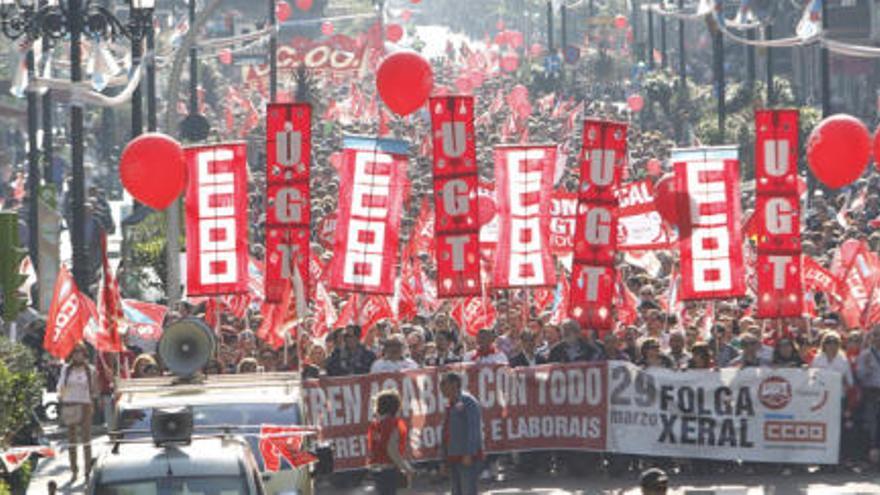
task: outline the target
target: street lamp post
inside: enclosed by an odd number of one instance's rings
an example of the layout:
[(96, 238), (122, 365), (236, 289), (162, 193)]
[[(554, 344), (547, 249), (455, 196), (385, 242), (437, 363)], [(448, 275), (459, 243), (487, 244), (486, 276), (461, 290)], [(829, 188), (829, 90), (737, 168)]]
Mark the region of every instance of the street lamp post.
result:
[[(82, 36), (116, 38), (121, 35), (131, 38), (132, 32), (137, 30), (134, 19), (144, 10), (152, 12), (155, 0), (132, 0), (132, 22), (126, 26), (105, 7), (93, 3), (89, 0), (67, 0), (66, 5), (50, 0), (45, 5), (35, 6), (31, 0), (0, 0), (0, 21), (4, 33), (8, 38), (16, 39), (24, 35), (30, 40), (40, 38), (58, 40), (66, 37), (70, 44), (70, 80), (75, 88), (82, 80), (82, 61), (81, 44)], [(71, 219), (70, 231), (73, 254), (73, 276), (80, 290), (88, 292), (90, 277), (86, 247), (85, 228), (84, 118), (82, 104), (72, 100), (70, 109), (71, 181), (70, 191)]]

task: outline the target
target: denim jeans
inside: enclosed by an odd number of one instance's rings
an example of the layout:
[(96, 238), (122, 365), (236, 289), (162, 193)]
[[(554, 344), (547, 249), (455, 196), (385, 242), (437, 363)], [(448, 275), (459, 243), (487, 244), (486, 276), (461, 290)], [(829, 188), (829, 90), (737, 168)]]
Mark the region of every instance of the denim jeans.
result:
[(459, 463), (452, 463), (449, 469), (451, 485), (451, 491), (452, 495), (477, 495), (478, 491), (477, 485), (481, 467), (481, 462), (474, 461), (469, 467)]
[(380, 495), (396, 495), (398, 486), (400, 473), (395, 467), (372, 472), (375, 480), (377, 493)]

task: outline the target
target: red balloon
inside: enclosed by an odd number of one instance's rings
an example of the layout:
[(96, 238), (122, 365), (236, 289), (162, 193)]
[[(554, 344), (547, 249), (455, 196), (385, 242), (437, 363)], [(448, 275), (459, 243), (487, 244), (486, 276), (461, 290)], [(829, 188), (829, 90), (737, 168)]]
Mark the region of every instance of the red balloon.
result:
[(494, 200), (489, 197), (480, 195), (478, 198), (478, 225), (481, 227), (491, 222), (495, 217), (497, 213), (497, 207)]
[(614, 20), (614, 25), (617, 29), (621, 29), (622, 30), (627, 28), (628, 26), (628, 19), (623, 15), (617, 15)]
[(871, 140), (869, 131), (861, 121), (849, 115), (837, 114), (824, 119), (812, 132), (807, 143), (807, 158), (808, 164), (816, 178), (830, 188), (837, 189), (852, 183), (862, 175), (869, 161), (871, 150)]
[(503, 54), (500, 60), (500, 66), (504, 71), (509, 72), (513, 72), (517, 70), (519, 66), (519, 55), (514, 52), (510, 52)]
[(502, 31), (505, 29), (505, 25), (504, 21), (499, 19), (496, 24), (496, 27), (498, 31)]
[(495, 35), (494, 39), (494, 43), (501, 46), (505, 45), (509, 43), (509, 31), (500, 31)]
[(874, 146), (873, 150), (874, 154), (874, 164), (876, 168), (880, 169), (880, 126), (875, 132), (874, 137)]
[(311, 9), (313, 5), (313, 0), (296, 0), (296, 7), (299, 9), (303, 11), (307, 11)]
[(404, 30), (400, 25), (396, 24), (390, 24), (386, 26), (386, 37), (390, 42), (395, 43), (401, 40), (404, 34)]
[(279, 22), (284, 22), (290, 17), (292, 13), (292, 9), (286, 1), (282, 0), (278, 0), (275, 5), (275, 11), (276, 17)]
[(166, 135), (158, 133), (147, 133), (139, 136), (128, 143), (120, 157), (119, 172), (122, 185), (138, 201), (157, 210), (165, 209), (179, 197), (186, 185), (186, 170), (183, 152), (180, 143)]
[(642, 96), (637, 94), (633, 94), (635, 95), (630, 95), (627, 99), (628, 107), (634, 112), (638, 113), (643, 109), (644, 105), (644, 100)]
[(218, 58), (221, 63), (225, 65), (230, 65), (233, 61), (233, 55), (231, 49), (222, 49), (218, 54)]
[(334, 33), (335, 29), (334, 25), (331, 21), (326, 21), (322, 23), (321, 27), (321, 31), (324, 35), (329, 36), (330, 36)]
[(675, 185), (674, 176), (671, 174), (666, 174), (657, 181), (654, 187), (654, 200), (655, 206), (660, 215), (664, 220), (673, 225), (678, 225), (678, 192)]
[(406, 22), (410, 21), (410, 20), (412, 16), (412, 11), (408, 9), (403, 9), (401, 12), (400, 16), (403, 21)]
[(378, 91), (382, 99), (391, 110), (402, 116), (407, 115), (417, 110), (424, 104), (431, 92), (433, 85), (433, 74), (430, 64), (420, 55), (411, 51), (400, 51), (385, 57), (380, 64), (377, 72), (376, 81)]
[(411, 2), (411, 3), (415, 4), (419, 4), (421, 0), (410, 0)]

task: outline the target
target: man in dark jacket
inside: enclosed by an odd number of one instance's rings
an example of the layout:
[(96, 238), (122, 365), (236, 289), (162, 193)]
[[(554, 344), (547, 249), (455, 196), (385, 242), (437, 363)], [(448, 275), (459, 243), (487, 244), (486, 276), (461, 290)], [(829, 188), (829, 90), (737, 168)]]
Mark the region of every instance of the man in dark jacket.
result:
[(366, 348), (361, 342), (361, 328), (356, 325), (350, 325), (345, 328), (343, 335), (343, 345), (333, 351), (327, 362), (327, 372), (328, 376), (342, 376), (368, 374), (372, 365), (376, 358), (375, 354)]
[(441, 390), (449, 405), (446, 412), (441, 449), (443, 458), (449, 470), (452, 495), (476, 495), (481, 462), (483, 458), (483, 445), (481, 407), (477, 400), (470, 394), (462, 391), (462, 378), (458, 373), (451, 372), (444, 375), (440, 384)]
[(533, 366), (547, 363), (547, 357), (536, 352), (537, 344), (535, 334), (527, 330), (520, 333), (520, 345), (521, 351), (510, 360), (510, 367), (522, 367)]
[(601, 360), (603, 356), (601, 349), (597, 346), (589, 342), (583, 335), (579, 324), (574, 320), (567, 320), (562, 325), (563, 337), (563, 341), (552, 348), (549, 355), (548, 361), (554, 363), (563, 363)]

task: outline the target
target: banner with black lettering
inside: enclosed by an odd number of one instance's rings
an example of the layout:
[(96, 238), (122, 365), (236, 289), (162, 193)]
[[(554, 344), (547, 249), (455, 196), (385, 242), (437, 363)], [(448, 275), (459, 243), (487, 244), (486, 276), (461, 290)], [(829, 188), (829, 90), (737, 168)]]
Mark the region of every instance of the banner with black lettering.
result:
[(467, 96), (431, 97), (429, 105), (431, 113), (433, 135), (435, 223), (435, 244), (438, 297), (457, 297), (476, 296), (481, 294), (478, 201), (477, 192), (478, 180), (473, 113), (474, 98)]
[(343, 142), (343, 159), (339, 169), (340, 178), (339, 197), (333, 257), (329, 269), (329, 287), (335, 290), (388, 295), (393, 295), (398, 253), (399, 229), (404, 194), (407, 184), (408, 145), (405, 141), (346, 136)]
[(185, 203), (186, 207), (186, 235), (187, 287), (189, 296), (210, 296), (247, 293), (248, 287), (248, 208), (246, 155), (246, 142), (237, 142), (187, 147), (185, 152), (188, 174)]
[(678, 192), (676, 205), (679, 234), (680, 267), (682, 276), (681, 289), (681, 300), (730, 298), (744, 296), (746, 288), (742, 238), (739, 174), (739, 165), (736, 146), (673, 149), (671, 159), (674, 169), (675, 188)]
[(617, 246), (617, 217), (618, 199), (615, 193), (620, 183), (627, 152), (627, 124), (589, 119), (584, 121), (582, 158), (580, 168), (580, 182), (575, 234), (569, 309), (570, 315), (577, 320), (586, 328), (597, 330), (610, 330), (613, 325), (612, 308), (615, 290), (616, 271), (614, 265)]
[(494, 261), (493, 288), (509, 288), (554, 286), (556, 282), (555, 267), (549, 244), (550, 215), (553, 181), (557, 150), (555, 146), (514, 145), (496, 147), (494, 152), (498, 225), (498, 238)]
[[(487, 453), (500, 452), (546, 450), (603, 450), (605, 446), (606, 398), (606, 363), (578, 363), (522, 368), (472, 365), (453, 369), (463, 370), (464, 389), (475, 397), (481, 405), (484, 448)], [(426, 368), (406, 372), (308, 380), (303, 382), (302, 395), (307, 424), (318, 427), (320, 439), (332, 442), (334, 449), (334, 468), (341, 471), (366, 467), (367, 457), (366, 431), (374, 411), (373, 400), (380, 391), (391, 388), (402, 394), (401, 416), (409, 427), (409, 450), (412, 460), (421, 461), (439, 458), (445, 412), (449, 406), (438, 385), (444, 368)]]
[(718, 370), (691, 370), (684, 372), (657, 368), (645, 370), (629, 363), (609, 362), (609, 417), (607, 438), (609, 451), (643, 455), (769, 462), (835, 464), (838, 460), (842, 388), (840, 374), (822, 369), (729, 368)]
[(764, 318), (800, 317), (803, 312), (803, 296), (801, 270), (800, 205), (798, 186), (798, 110), (755, 110), (756, 141), (755, 145), (756, 181), (757, 255), (756, 271), (758, 284), (757, 317)]
[(310, 248), (310, 186), (309, 182), (311, 161), (311, 106), (306, 103), (287, 103), (283, 104), (268, 104), (266, 122), (266, 154), (267, 158), (266, 175), (266, 248), (265, 297), (267, 302), (274, 303), (280, 302), (286, 286), (299, 287), (294, 282), (295, 277), (299, 278), (305, 295), (309, 294), (310, 280), (309, 262)]

